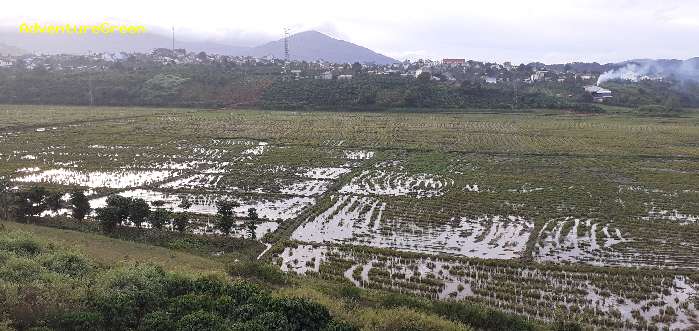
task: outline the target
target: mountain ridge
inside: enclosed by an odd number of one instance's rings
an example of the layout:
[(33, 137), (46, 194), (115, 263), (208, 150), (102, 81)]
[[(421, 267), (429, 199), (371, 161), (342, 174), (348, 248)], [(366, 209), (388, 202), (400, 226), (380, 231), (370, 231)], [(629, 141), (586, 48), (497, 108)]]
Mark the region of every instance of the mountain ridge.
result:
[[(334, 38), (314, 30), (309, 30), (289, 36), (290, 59), (294, 60), (305, 61), (323, 60), (331, 62), (341, 63), (356, 62), (383, 64), (389, 64), (399, 62), (394, 59), (376, 52), (368, 48), (361, 46), (342, 40)], [(284, 58), (284, 38), (251, 48), (247, 55), (260, 57), (265, 56), (271, 56), (279, 58)], [(300, 51), (298, 45), (301, 45)]]

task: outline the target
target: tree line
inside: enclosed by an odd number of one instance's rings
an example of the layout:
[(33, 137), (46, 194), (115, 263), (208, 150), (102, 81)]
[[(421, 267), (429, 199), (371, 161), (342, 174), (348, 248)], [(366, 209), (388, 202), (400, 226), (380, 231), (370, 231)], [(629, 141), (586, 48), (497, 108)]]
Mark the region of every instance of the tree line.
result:
[[(106, 198), (106, 206), (94, 209), (95, 219), (106, 233), (111, 233), (119, 226), (125, 226), (130, 225), (140, 229), (146, 224), (155, 229), (160, 230), (167, 227), (179, 232), (185, 232), (190, 226), (194, 217), (188, 210), (193, 206), (192, 202), (185, 196), (181, 197), (178, 206), (183, 212), (175, 213), (165, 208), (166, 201), (159, 200), (149, 203), (141, 198), (126, 197), (113, 193)], [(25, 220), (29, 218), (45, 215), (57, 215), (61, 209), (67, 209), (75, 220), (82, 221), (92, 210), (88, 199), (82, 190), (76, 189), (68, 193), (68, 198), (66, 202), (62, 201), (64, 193), (56, 191), (52, 191), (40, 186), (34, 186), (24, 189), (11, 190), (9, 183), (0, 182), (0, 215), (4, 219), (12, 219)], [(238, 221), (243, 221), (242, 229), (249, 239), (256, 239), (257, 223), (261, 220), (255, 208), (248, 208), (246, 217), (237, 217), (234, 209), (241, 205), (233, 200), (218, 200), (216, 204), (215, 228), (223, 235), (228, 236), (235, 227)]]

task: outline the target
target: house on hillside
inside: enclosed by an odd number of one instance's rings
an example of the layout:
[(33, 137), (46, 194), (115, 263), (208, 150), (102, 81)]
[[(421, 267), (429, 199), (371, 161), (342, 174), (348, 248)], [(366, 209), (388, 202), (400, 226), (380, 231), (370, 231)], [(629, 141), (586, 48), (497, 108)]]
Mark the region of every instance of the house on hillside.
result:
[(467, 62), (466, 61), (465, 59), (446, 59), (446, 58), (442, 60), (442, 64), (445, 65), (455, 65), (453, 66), (459, 65), (463, 65)]
[(612, 98), (612, 91), (595, 85), (584, 86), (585, 91), (591, 95), (594, 102), (598, 102), (600, 103), (605, 102), (605, 100)]
[(545, 71), (541, 70), (536, 72), (530, 76), (530, 80), (533, 82), (541, 81), (545, 80), (546, 77), (548, 73), (548, 71)]
[(486, 76), (484, 79), (485, 83), (490, 84), (497, 84), (497, 79), (496, 77), (492, 77)]
[(333, 75), (332, 71), (327, 71), (315, 77), (317, 78), (315, 79), (331, 80), (333, 79)]
[(13, 65), (14, 63), (15, 62), (11, 59), (0, 59), (0, 67), (9, 67)]

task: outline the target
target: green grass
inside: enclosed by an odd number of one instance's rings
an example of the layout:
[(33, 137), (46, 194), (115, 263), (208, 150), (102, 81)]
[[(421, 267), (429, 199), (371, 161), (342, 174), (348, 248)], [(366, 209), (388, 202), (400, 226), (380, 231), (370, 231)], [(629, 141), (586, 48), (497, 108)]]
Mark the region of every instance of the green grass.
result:
[(10, 230), (18, 230), (30, 233), (39, 240), (57, 245), (66, 249), (75, 249), (84, 255), (105, 266), (113, 266), (121, 264), (144, 263), (153, 263), (168, 271), (198, 274), (225, 274), (225, 264), (207, 258), (161, 247), (111, 238), (101, 235), (20, 223), (7, 221), (1, 221), (0, 226)]

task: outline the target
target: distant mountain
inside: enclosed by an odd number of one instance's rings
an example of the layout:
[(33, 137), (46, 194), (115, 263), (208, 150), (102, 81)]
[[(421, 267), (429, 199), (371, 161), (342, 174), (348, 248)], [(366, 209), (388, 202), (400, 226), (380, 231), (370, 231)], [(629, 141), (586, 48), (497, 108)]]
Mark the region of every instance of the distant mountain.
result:
[[(316, 31), (307, 31), (289, 36), (289, 42), (290, 56), (292, 60), (310, 61), (321, 60), (338, 63), (350, 63), (354, 62), (384, 64), (399, 62), (394, 59), (375, 52), (367, 48), (360, 46), (341, 40), (336, 39)], [(278, 58), (284, 58), (284, 40), (280, 39), (263, 45), (252, 48), (247, 54), (258, 57), (267, 56), (272, 56)]]
[(0, 43), (0, 55), (10, 55), (14, 56), (28, 53), (26, 51), (17, 47), (16, 47), (2, 43)]

